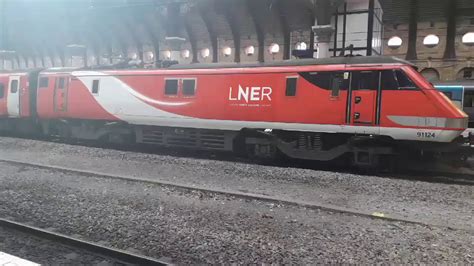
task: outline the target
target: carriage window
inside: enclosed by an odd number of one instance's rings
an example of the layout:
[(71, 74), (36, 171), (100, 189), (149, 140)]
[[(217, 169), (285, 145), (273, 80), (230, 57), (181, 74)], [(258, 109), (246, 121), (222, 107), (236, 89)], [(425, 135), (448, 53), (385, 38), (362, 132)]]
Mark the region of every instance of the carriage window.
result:
[(194, 79), (183, 79), (183, 86), (182, 90), (183, 96), (194, 96), (195, 94), (196, 80)]
[(176, 79), (167, 79), (169, 80), (165, 80), (165, 95), (177, 95), (178, 93), (178, 80)]
[(394, 71), (390, 70), (383, 70), (381, 76), (381, 84), (382, 90), (398, 90), (398, 84)]
[(5, 92), (4, 91), (5, 88), (3, 87), (5, 87), (3, 83), (0, 83), (0, 99), (4, 97)]
[(331, 96), (334, 97), (338, 97), (340, 93), (340, 90), (347, 90), (349, 87), (349, 72), (346, 72), (342, 73), (333, 73), (332, 77), (331, 86)]
[(66, 88), (65, 87), (65, 79), (64, 77), (60, 77), (58, 80), (57, 88), (60, 89)]
[(297, 82), (297, 77), (288, 77), (286, 80), (286, 91), (285, 95), (288, 96), (296, 96)]
[(17, 93), (18, 89), (18, 80), (12, 80), (10, 86), (10, 92), (13, 93)]
[(93, 80), (92, 87), (92, 93), (94, 94), (98, 94), (99, 90), (99, 80)]
[(328, 89), (328, 91), (331, 87), (331, 78), (332, 72), (303, 72), (299, 74), (304, 78), (304, 79), (313, 84), (323, 89)]
[(452, 92), (448, 91), (442, 91), (443, 94), (451, 100), (453, 99), (453, 95)]
[(465, 91), (464, 98), (464, 102), (463, 106), (466, 107), (474, 107), (474, 91)]
[(361, 72), (353, 72), (352, 85), (352, 89), (355, 90), (377, 90), (378, 86), (379, 76), (377, 71), (363, 71)]
[(40, 77), (39, 84), (39, 88), (47, 88), (49, 85), (49, 79), (46, 77), (42, 77), (41, 79)]
[(404, 72), (400, 70), (396, 70), (395, 73), (396, 78), (398, 83), (398, 88), (402, 90), (405, 89), (417, 89), (416, 85), (414, 83)]

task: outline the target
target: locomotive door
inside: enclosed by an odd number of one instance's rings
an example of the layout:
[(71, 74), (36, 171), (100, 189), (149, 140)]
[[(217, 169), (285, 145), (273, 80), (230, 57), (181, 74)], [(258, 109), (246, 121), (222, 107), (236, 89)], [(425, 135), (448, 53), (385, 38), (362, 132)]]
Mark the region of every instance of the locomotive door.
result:
[(20, 117), (20, 76), (11, 76), (9, 82), (9, 89), (7, 95), (7, 109), (9, 117)]
[(66, 77), (56, 77), (56, 79), (54, 89), (54, 108), (55, 112), (63, 112), (67, 111), (67, 103), (68, 83), (68, 78)]
[(369, 126), (377, 124), (377, 107), (379, 88), (379, 72), (375, 71), (361, 71), (352, 73), (351, 90), (351, 96), (349, 118), (350, 124), (357, 125), (365, 125)]

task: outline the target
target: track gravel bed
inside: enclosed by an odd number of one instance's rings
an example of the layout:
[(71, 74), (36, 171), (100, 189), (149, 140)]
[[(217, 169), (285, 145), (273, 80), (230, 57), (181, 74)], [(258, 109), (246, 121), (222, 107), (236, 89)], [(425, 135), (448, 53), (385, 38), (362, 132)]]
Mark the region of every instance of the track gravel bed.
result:
[(56, 243), (52, 241), (47, 240), (32, 236), (15, 230), (7, 229), (0, 227), (0, 251), (43, 265), (118, 265), (108, 258), (102, 257), (92, 253)]
[(2, 137), (0, 141), (0, 158), (67, 167), (82, 170), (90, 170), (112, 174), (117, 174), (204, 187), (215, 189), (232, 190), (324, 204), (328, 204), (361, 211), (383, 213), (389, 216), (396, 216), (427, 223), (435, 223), (464, 228), (469, 227), (474, 229), (474, 186), (424, 182), (411, 180), (303, 169), (276, 167), (207, 159), (185, 158), (163, 155), (121, 151), (21, 139)]
[(156, 258), (168, 257), (177, 264), (217, 263), (261, 263), (306, 264), (335, 262), (358, 263), (448, 263), (473, 264), (472, 232), (378, 220), (350, 215), (239, 199), (224, 196), (170, 189), (154, 185), (94, 177), (0, 163), (0, 217), (8, 217), (20, 222), (29, 222), (44, 228), (51, 227), (63, 234), (80, 236), (86, 240), (103, 243), (120, 249), (131, 250)]

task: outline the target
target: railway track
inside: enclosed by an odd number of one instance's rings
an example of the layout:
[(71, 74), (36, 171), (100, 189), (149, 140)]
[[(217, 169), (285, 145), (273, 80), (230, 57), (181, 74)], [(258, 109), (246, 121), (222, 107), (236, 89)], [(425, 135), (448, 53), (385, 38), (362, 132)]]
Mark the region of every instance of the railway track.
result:
[(413, 219), (408, 219), (404, 217), (387, 213), (375, 212), (369, 212), (351, 208), (346, 208), (334, 205), (319, 202), (311, 201), (295, 200), (295, 199), (264, 195), (260, 194), (243, 192), (234, 190), (212, 189), (205, 187), (172, 182), (148, 179), (144, 178), (121, 175), (89, 170), (84, 170), (52, 165), (4, 159), (0, 158), (0, 162), (23, 166), (75, 174), (86, 176), (91, 176), (101, 178), (113, 179), (134, 182), (146, 183), (165, 187), (176, 190), (182, 190), (209, 194), (214, 195), (220, 195), (247, 200), (253, 200), (285, 205), (296, 206), (311, 209), (316, 209), (339, 213), (343, 213), (353, 215), (388, 221), (408, 223), (431, 227), (439, 227), (467, 231), (474, 231), (474, 227), (454, 226), (444, 223), (440, 223), (432, 222), (428, 223)]
[(0, 219), (0, 227), (7, 229), (13, 230), (42, 239), (44, 239), (62, 245), (71, 247), (76, 249), (90, 252), (90, 253), (105, 257), (113, 261), (118, 265), (169, 265), (171, 264), (152, 258), (135, 254), (125, 251), (108, 247), (61, 234), (49, 231), (33, 226), (20, 223), (6, 219)]
[[(471, 158), (470, 166), (456, 167), (438, 163), (434, 164), (425, 162), (404, 161), (400, 162), (395, 173), (383, 171), (379, 172), (370, 171), (369, 174), (383, 177), (441, 183), (465, 185), (474, 185), (474, 158)], [(215, 152), (207, 151), (192, 150), (178, 147), (170, 148), (154, 146), (130, 144), (126, 145), (118, 145), (110, 143), (103, 143), (95, 141), (69, 141), (59, 138), (44, 138), (28, 136), (29, 137), (21, 137), (1, 134), (0, 136), (64, 144), (124, 151), (163, 155), (204, 159), (212, 159), (216, 157)], [(316, 170), (332, 171), (346, 173), (355, 173), (364, 174), (364, 171), (359, 171), (346, 165), (336, 164), (329, 162), (306, 161), (289, 159), (283, 161), (271, 163), (270, 165), (287, 167), (292, 167)], [(239, 157), (232, 153), (217, 151), (220, 160), (224, 161), (239, 162), (250, 164), (258, 164), (260, 163), (247, 158)]]

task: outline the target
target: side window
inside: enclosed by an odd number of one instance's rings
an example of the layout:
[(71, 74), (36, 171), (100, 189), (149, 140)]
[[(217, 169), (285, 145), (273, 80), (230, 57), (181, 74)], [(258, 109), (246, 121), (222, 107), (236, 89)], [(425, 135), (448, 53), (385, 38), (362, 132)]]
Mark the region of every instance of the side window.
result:
[(401, 89), (417, 89), (416, 85), (414, 83), (403, 71), (399, 70), (395, 70), (395, 74), (398, 84), (398, 88)]
[(39, 88), (47, 88), (49, 85), (49, 78), (45, 77), (41, 77), (39, 81)]
[(398, 90), (399, 88), (398, 83), (395, 74), (396, 73), (392, 70), (384, 70), (383, 72), (382, 70), (381, 79), (382, 77), (381, 84), (382, 90)]
[(464, 98), (464, 102), (463, 106), (466, 107), (474, 107), (474, 91), (468, 90), (470, 91), (465, 91)]
[(342, 72), (338, 73), (333, 73), (332, 75), (331, 88), (331, 96), (334, 97), (338, 97), (340, 94), (340, 90), (348, 90), (349, 86), (349, 72)]
[(0, 99), (4, 97), (5, 95), (5, 85), (2, 83), (0, 83)]
[(195, 95), (196, 85), (196, 80), (194, 79), (183, 79), (183, 85), (182, 90), (183, 96), (193, 96)]
[(17, 93), (18, 91), (18, 80), (12, 80), (10, 86), (10, 92), (13, 93)]
[(363, 71), (359, 72), (354, 72), (352, 81), (354, 90), (378, 90), (378, 84), (379, 76), (377, 71)]
[(99, 80), (93, 80), (92, 85), (92, 94), (98, 94), (99, 92)]
[(285, 95), (288, 96), (296, 96), (297, 84), (298, 77), (287, 77), (286, 82), (286, 91)]
[(178, 94), (178, 79), (169, 79), (165, 80), (165, 95), (173, 96)]
[(304, 72), (299, 74), (307, 81), (311, 83), (320, 88), (327, 90), (331, 90), (331, 96), (335, 97), (339, 96), (340, 90), (347, 90), (349, 87), (349, 72)]
[(333, 72), (302, 72), (304, 73), (300, 73), (300, 74), (304, 79), (313, 84), (323, 89), (330, 89), (331, 87), (331, 73)]
[(65, 87), (65, 79), (64, 77), (60, 77), (59, 79), (58, 77), (57, 83), (58, 81), (57, 86), (57, 88), (60, 89), (64, 89)]
[(453, 100), (453, 93), (449, 91), (442, 91), (443, 94), (451, 100)]

